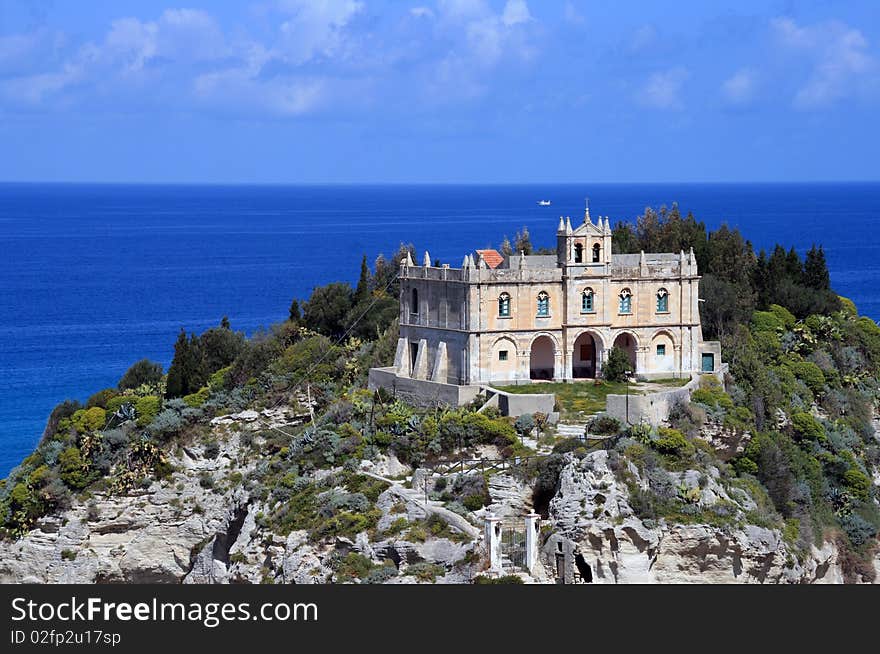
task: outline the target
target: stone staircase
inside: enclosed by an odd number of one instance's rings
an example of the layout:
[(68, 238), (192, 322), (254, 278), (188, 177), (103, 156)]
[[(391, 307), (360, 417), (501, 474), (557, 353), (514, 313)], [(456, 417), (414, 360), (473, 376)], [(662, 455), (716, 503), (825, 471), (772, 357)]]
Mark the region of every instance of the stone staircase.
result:
[(556, 431), (558, 436), (564, 438), (583, 438), (585, 433), (586, 424), (574, 423), (558, 423), (556, 426)]

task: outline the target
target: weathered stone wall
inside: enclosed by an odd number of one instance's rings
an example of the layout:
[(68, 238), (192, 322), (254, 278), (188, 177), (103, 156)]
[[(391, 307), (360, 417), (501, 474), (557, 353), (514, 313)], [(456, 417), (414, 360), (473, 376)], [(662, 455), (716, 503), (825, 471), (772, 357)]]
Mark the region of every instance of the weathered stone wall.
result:
[(375, 390), (380, 387), (414, 406), (427, 407), (445, 406), (456, 407), (471, 402), (479, 393), (479, 386), (458, 385), (397, 376), (394, 368), (372, 368), (369, 372), (368, 386), (370, 390)]

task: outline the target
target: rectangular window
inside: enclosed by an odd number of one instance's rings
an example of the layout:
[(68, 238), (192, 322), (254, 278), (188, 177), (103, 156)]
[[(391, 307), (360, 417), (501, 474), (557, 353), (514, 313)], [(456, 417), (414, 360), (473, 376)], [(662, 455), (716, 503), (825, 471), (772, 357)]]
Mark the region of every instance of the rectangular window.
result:
[(702, 365), (701, 367), (703, 372), (714, 372), (714, 353), (702, 353)]
[(587, 313), (594, 311), (594, 296), (592, 292), (587, 292), (582, 295), (582, 312)]
[(500, 350), (499, 353), (499, 361), (507, 361), (508, 359), (508, 351), (506, 350)]
[(665, 356), (666, 354), (666, 345), (664, 344), (658, 344), (656, 350), (657, 356)]

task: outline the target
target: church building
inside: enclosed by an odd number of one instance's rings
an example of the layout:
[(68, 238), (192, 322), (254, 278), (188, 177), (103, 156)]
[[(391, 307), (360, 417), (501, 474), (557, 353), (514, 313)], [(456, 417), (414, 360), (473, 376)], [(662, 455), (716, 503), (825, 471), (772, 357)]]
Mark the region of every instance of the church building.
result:
[(611, 347), (619, 347), (628, 355), (633, 375), (644, 379), (689, 376), (694, 372), (717, 372), (721, 366), (719, 342), (703, 341), (699, 310), (699, 276), (693, 252), (612, 254), (612, 231), (607, 217), (592, 220), (587, 207), (582, 224), (573, 227), (569, 218), (559, 218), (556, 255), (502, 255), (494, 250), (479, 250), (464, 257), (461, 268), (433, 266), (427, 251), (420, 267), (408, 256), (400, 265), (400, 333), (393, 373), (397, 378), (463, 386), (528, 383), (532, 380), (578, 380), (599, 377)]

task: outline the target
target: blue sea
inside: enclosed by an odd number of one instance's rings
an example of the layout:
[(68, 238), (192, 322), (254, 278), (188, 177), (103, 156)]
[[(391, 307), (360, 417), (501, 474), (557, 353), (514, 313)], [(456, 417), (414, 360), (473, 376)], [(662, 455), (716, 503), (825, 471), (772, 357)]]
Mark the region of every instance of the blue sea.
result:
[[(635, 218), (646, 206), (677, 203), (713, 228), (725, 222), (740, 228), (758, 249), (782, 242), (803, 252), (816, 242), (825, 246), (834, 288), (855, 301), (862, 313), (880, 319), (880, 250), (876, 233), (880, 222), (880, 183), (844, 184), (648, 184), (584, 185), (184, 186), (0, 184), (0, 476), (6, 475), (37, 443), (52, 407), (66, 398), (86, 399), (91, 393), (114, 384), (132, 362), (145, 356), (169, 365), (179, 328), (200, 332), (228, 315), (233, 327), (249, 333), (284, 319), (292, 297), (306, 298), (313, 286), (337, 280), (356, 281), (362, 253), (372, 262), (379, 253), (391, 254), (400, 242), (413, 242), (418, 250), (456, 266), (472, 249), (494, 246), (526, 224), (536, 245), (553, 246), (559, 215), (582, 218), (585, 195), (589, 195), (592, 215), (609, 215), (612, 221)], [(537, 206), (539, 199), (551, 199), (552, 207)]]

